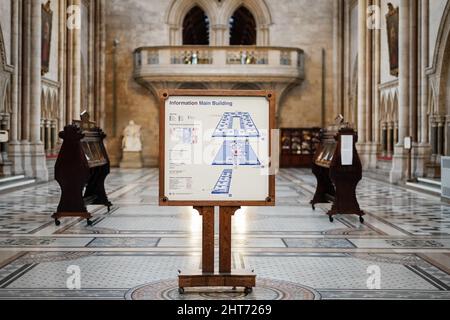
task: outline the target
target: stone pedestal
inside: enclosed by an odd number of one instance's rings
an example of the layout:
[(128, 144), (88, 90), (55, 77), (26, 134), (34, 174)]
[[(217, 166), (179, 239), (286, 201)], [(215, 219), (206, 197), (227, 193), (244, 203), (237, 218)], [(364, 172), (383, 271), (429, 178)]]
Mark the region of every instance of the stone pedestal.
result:
[(430, 162), (431, 150), (431, 145), (427, 143), (422, 144), (422, 143), (417, 145), (414, 149), (413, 158), (413, 170), (416, 176), (419, 177), (423, 177), (427, 175), (427, 167)]
[(12, 174), (12, 162), (8, 161), (4, 161), (3, 163), (0, 163), (0, 177), (7, 176), (11, 176)]
[(392, 168), (390, 175), (390, 182), (393, 184), (398, 184), (402, 182), (406, 177), (407, 171), (407, 167), (408, 151), (404, 149), (404, 145), (396, 145), (394, 149), (393, 165)]
[(30, 144), (30, 150), (31, 162), (33, 173), (32, 177), (36, 178), (37, 181), (44, 182), (49, 180), (48, 168), (47, 167), (46, 156), (44, 146), (42, 143), (36, 143), (34, 144)]
[(31, 150), (30, 143), (27, 141), (23, 141), (21, 145), (22, 154), (23, 158), (23, 166), (24, 174), (28, 177), (34, 177), (34, 174), (32, 166)]
[(8, 150), (9, 158), (12, 163), (12, 174), (15, 175), (20, 175), (24, 174), (23, 166), (22, 151), (22, 147), (20, 143), (18, 142), (11, 142), (8, 147)]
[(361, 161), (363, 170), (366, 170), (370, 168), (372, 157), (373, 151), (373, 147), (372, 143), (357, 143), (356, 146), (357, 151)]
[(143, 168), (142, 152), (130, 152), (124, 151), (122, 160), (120, 164), (120, 168), (128, 169), (132, 169)]
[(369, 158), (368, 156), (369, 163), (368, 168), (372, 169), (376, 169), (377, 165), (377, 163), (378, 151), (381, 146), (378, 144), (374, 142), (371, 142), (369, 146)]

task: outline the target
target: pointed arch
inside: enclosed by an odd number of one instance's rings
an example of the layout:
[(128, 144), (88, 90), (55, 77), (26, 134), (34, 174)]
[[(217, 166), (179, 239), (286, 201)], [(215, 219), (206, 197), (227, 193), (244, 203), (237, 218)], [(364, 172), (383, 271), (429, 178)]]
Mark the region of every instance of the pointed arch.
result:
[(169, 41), (170, 45), (182, 45), (182, 36), (183, 22), (186, 15), (196, 6), (203, 10), (210, 21), (210, 26), (218, 23), (217, 19), (219, 15), (217, 8), (214, 1), (206, 0), (172, 0), (166, 12), (165, 19), (166, 23), (169, 27)]
[(190, 9), (183, 19), (182, 29), (183, 45), (209, 45), (210, 41), (210, 31), (209, 18), (201, 7), (195, 6)]
[(257, 41), (257, 30), (256, 21), (251, 11), (244, 6), (240, 6), (233, 14), (229, 21), (230, 27), (230, 45), (256, 45)]
[(221, 19), (226, 19), (220, 21), (221, 24), (226, 25), (234, 13), (236, 11), (242, 6), (249, 10), (253, 15), (255, 19), (256, 23), (258, 27), (267, 27), (272, 25), (272, 17), (268, 6), (265, 0), (228, 0), (224, 3), (223, 14), (221, 15)]

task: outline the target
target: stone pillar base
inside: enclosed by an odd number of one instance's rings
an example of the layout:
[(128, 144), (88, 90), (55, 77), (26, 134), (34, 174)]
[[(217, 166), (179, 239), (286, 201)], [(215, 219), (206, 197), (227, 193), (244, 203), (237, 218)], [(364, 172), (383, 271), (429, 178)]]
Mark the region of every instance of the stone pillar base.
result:
[(35, 144), (30, 144), (30, 152), (31, 164), (33, 172), (32, 177), (36, 178), (37, 181), (44, 182), (49, 180), (49, 176), (47, 166), (45, 151), (44, 144), (40, 143)]
[(7, 162), (0, 163), (0, 177), (7, 176), (11, 176), (12, 174), (12, 162), (10, 161), (5, 161)]
[(22, 146), (19, 142), (11, 142), (8, 146), (8, 152), (10, 161), (11, 159), (12, 165), (11, 169), (13, 175), (23, 175), (24, 173), (23, 165)]
[(124, 150), (122, 160), (120, 164), (120, 168), (129, 169), (134, 169), (143, 168), (142, 153), (143, 152), (125, 152)]
[(372, 142), (369, 146), (369, 168), (371, 169), (375, 169), (377, 168), (377, 164), (378, 150), (380, 146), (380, 145), (374, 142)]
[(366, 170), (371, 167), (371, 165), (373, 154), (373, 144), (371, 143), (357, 143), (356, 146), (357, 151), (361, 161), (363, 170)]
[(427, 167), (430, 161), (431, 151), (431, 145), (429, 144), (419, 144), (414, 146), (413, 153), (413, 169), (412, 167), (413, 172), (416, 177), (425, 177), (427, 173)]
[(32, 166), (31, 150), (31, 146), (29, 142), (28, 141), (24, 141), (21, 143), (22, 161), (24, 173), (26, 177), (34, 177), (34, 174)]
[(407, 169), (408, 151), (404, 149), (404, 145), (396, 145), (394, 148), (394, 153), (392, 169), (390, 173), (390, 182), (393, 184), (398, 184), (402, 182), (406, 177), (407, 173)]

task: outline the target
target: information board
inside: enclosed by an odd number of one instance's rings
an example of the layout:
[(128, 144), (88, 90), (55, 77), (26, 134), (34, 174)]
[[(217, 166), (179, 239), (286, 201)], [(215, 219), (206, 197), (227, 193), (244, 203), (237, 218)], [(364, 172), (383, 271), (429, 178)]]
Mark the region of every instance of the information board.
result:
[(271, 131), (274, 127), (274, 96), (272, 92), (262, 91), (219, 91), (197, 90), (160, 91), (161, 104), (160, 147), (160, 205), (230, 206), (275, 205), (275, 185), (274, 176), (270, 175)]

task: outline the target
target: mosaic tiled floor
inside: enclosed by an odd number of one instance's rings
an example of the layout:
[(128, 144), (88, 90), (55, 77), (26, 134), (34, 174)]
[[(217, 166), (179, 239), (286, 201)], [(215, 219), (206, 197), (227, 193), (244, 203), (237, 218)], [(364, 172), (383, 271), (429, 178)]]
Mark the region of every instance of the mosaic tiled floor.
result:
[(277, 206), (273, 208), (242, 208), (233, 219), (233, 268), (254, 270), (257, 275), (257, 288), (248, 295), (238, 288), (187, 289), (185, 295), (179, 295), (176, 284), (178, 270), (199, 269), (201, 264), (201, 218), (193, 208), (161, 208), (157, 206), (158, 176), (156, 169), (114, 170), (107, 180), (107, 189), (115, 208), (109, 213), (104, 207), (94, 206), (89, 208), (94, 215), (93, 226), (88, 227), (85, 221), (73, 218), (63, 220), (57, 228), (50, 217), (59, 200), (59, 190), (57, 184), (53, 182), (0, 196), (0, 299), (201, 299), (450, 299), (450, 205), (443, 204), (436, 198), (364, 178), (358, 189), (358, 198), (367, 215), (365, 224), (361, 224), (356, 216), (338, 216), (332, 224), (325, 214), (330, 205), (321, 205), (314, 212), (309, 204), (315, 185), (315, 179), (308, 170), (293, 169), (281, 171), (277, 178)]

